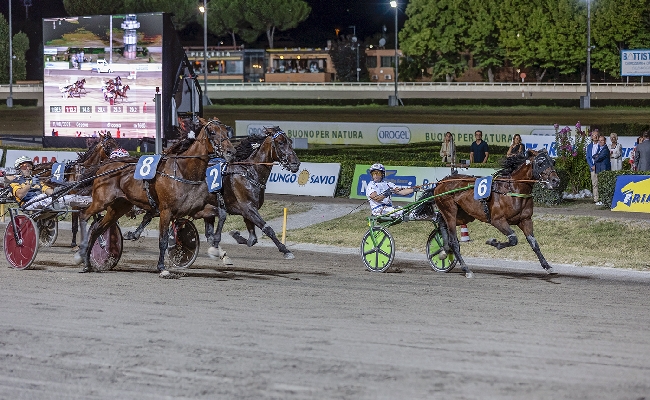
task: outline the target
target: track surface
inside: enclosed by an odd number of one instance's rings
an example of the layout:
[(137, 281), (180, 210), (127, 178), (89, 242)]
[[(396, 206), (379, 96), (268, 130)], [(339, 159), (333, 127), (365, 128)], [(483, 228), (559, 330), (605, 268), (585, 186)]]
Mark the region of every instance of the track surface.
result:
[(39, 251), (34, 270), (22, 271), (0, 268), (1, 293), (0, 326), (0, 399), (159, 399), (163, 398), (312, 399), (430, 399), (538, 398), (543, 399), (636, 399), (650, 397), (649, 274), (586, 268), (556, 268), (562, 273), (550, 278), (537, 267), (513, 269), (508, 265), (485, 267), (474, 264), (475, 279), (467, 280), (458, 270), (448, 274), (434, 273), (421, 261), (398, 257), (389, 274), (366, 273), (358, 255), (295, 250), (296, 260), (284, 260), (274, 247), (225, 245), (236, 265), (226, 268), (205, 256), (205, 246), (195, 264), (180, 280), (163, 280), (153, 272), (158, 249), (155, 238), (125, 243), (125, 252), (116, 272), (81, 274), (71, 264), (68, 230), (62, 230), (55, 247)]

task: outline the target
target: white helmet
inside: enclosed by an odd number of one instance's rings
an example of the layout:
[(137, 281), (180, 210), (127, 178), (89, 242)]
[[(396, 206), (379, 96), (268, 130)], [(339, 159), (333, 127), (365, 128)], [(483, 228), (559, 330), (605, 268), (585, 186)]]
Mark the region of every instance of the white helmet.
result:
[(369, 172), (371, 173), (376, 170), (381, 171), (384, 175), (385, 173), (385, 167), (380, 163), (374, 163), (370, 168)]
[(33, 166), (33, 160), (26, 156), (21, 156), (15, 161), (14, 165), (17, 170), (19, 168), (21, 164), (28, 162), (32, 164)]

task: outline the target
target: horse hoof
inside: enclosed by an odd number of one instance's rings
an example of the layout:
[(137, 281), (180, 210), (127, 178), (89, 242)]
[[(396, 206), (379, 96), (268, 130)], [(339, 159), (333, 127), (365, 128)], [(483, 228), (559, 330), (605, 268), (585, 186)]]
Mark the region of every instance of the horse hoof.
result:
[(465, 274), (465, 277), (468, 278), (474, 278), (474, 276), (473, 272), (469, 271), (468, 270)]
[(495, 238), (493, 238), (486, 241), (486, 243), (487, 245), (496, 246), (498, 242), (497, 241)]
[(438, 254), (438, 258), (441, 260), (443, 260), (447, 258), (447, 253), (443, 250)]
[(159, 277), (164, 278), (164, 279), (169, 278), (171, 274), (170, 273), (168, 270), (164, 270), (160, 272)]
[(89, 266), (85, 266), (78, 272), (81, 273), (87, 273), (92, 272), (92, 268)]
[(294, 253), (289, 252), (287, 253), (285, 253), (284, 256), (285, 259), (293, 259), (296, 257), (292, 254)]
[(73, 246), (75, 247), (71, 248), (71, 252), (78, 252), (80, 250), (79, 246)]
[[(75, 265), (79, 265), (83, 262), (83, 258), (82, 257), (79, 253), (78, 250), (73, 257), (73, 262)], [(84, 272), (88, 272), (90, 271), (86, 271)]]
[(548, 275), (555, 275), (557, 274), (552, 267), (548, 267), (547, 269), (546, 267), (546, 271)]
[(226, 255), (226, 256), (223, 257), (222, 260), (223, 265), (233, 265), (233, 263), (230, 257)]

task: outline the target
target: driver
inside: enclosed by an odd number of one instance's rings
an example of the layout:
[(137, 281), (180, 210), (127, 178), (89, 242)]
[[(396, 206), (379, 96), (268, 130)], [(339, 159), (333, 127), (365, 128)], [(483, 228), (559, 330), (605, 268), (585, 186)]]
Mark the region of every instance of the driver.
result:
[(380, 162), (372, 165), (369, 171), (373, 180), (368, 184), (366, 189), (367, 197), (369, 201), (372, 215), (377, 216), (391, 213), (391, 216), (397, 217), (401, 217), (403, 212), (400, 207), (394, 207), (391, 198), (392, 194), (398, 194), (404, 196), (413, 193), (417, 189), (412, 187), (401, 187), (396, 185), (392, 182), (384, 181), (385, 175), (385, 168)]
[[(54, 189), (40, 182), (38, 176), (32, 176), (32, 173), (34, 165), (32, 160), (26, 156), (21, 156), (15, 162), (15, 166), (17, 174), (10, 183), (12, 193), (21, 207), (26, 205), (25, 210), (31, 210), (46, 207), (52, 204), (52, 199), (51, 195), (54, 193)], [(55, 207), (63, 205), (67, 202), (76, 202), (80, 204), (89, 204), (91, 200), (90, 196), (66, 195), (58, 198)]]

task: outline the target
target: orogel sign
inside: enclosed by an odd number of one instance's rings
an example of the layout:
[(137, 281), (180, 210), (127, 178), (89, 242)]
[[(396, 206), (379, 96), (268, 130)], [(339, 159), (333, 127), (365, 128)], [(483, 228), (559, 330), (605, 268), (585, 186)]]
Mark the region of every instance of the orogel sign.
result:
[(378, 128), (377, 135), (379, 141), (384, 144), (409, 144), (411, 137), (411, 133), (409, 128), (405, 126), (382, 126)]
[(140, 157), (136, 166), (134, 173), (134, 178), (141, 180), (153, 179), (155, 177), (157, 166), (161, 158), (161, 155), (146, 155)]
[(63, 184), (65, 180), (65, 164), (63, 163), (54, 163), (52, 166), (50, 181), (54, 182), (58, 184)]
[(474, 192), (474, 199), (479, 200), (489, 198), (491, 192), (492, 180), (492, 176), (486, 176), (488, 177), (479, 178), (475, 181)]

